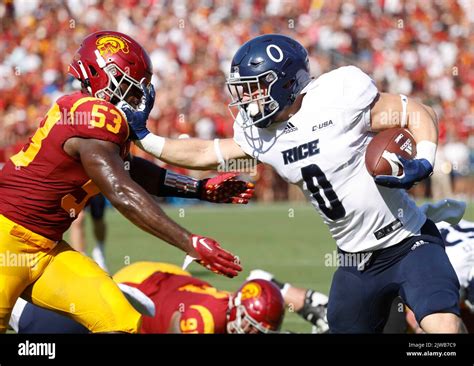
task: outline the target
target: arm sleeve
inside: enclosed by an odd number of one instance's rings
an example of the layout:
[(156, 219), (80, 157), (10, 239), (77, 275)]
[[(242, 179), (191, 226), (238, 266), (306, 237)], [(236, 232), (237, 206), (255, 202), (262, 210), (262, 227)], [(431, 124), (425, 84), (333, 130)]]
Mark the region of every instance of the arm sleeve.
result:
[(131, 158), (130, 171), (131, 178), (146, 190), (150, 194), (160, 197), (178, 197), (200, 199), (202, 190), (202, 181), (185, 175), (178, 174), (172, 171), (163, 168), (145, 159), (137, 157)]

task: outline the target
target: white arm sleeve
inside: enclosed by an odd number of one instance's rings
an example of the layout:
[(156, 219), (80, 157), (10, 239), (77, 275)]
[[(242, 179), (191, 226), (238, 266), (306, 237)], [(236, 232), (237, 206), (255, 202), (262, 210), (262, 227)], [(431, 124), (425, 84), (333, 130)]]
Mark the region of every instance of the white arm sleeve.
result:
[(165, 138), (160, 136), (154, 135), (153, 133), (149, 133), (146, 137), (141, 140), (136, 140), (135, 142), (138, 147), (144, 151), (149, 153), (157, 158), (160, 158), (165, 144)]

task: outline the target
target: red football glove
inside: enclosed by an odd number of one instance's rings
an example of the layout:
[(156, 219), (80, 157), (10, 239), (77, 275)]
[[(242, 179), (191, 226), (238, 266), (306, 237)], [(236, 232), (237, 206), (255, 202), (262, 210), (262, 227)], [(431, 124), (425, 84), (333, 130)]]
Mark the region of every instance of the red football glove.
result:
[(221, 248), (219, 244), (214, 240), (210, 238), (197, 235), (191, 235), (191, 242), (194, 249), (195, 253), (190, 253), (186, 256), (183, 268), (184, 269), (194, 260), (206, 268), (218, 274), (224, 275), (231, 278), (237, 276), (242, 269), (242, 268), (239, 264), (238, 258), (229, 252)]
[(247, 204), (254, 194), (254, 184), (246, 181), (236, 180), (237, 173), (227, 173), (211, 178), (202, 180), (201, 200), (204, 200), (215, 203), (224, 203)]

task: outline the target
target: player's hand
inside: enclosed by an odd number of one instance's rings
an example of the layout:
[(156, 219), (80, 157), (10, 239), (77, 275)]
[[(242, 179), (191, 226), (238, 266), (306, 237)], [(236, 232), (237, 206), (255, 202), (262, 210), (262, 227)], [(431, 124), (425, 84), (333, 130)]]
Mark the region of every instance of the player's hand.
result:
[(150, 133), (146, 126), (147, 121), (150, 113), (154, 105), (155, 97), (155, 91), (153, 85), (150, 83), (147, 87), (143, 83), (141, 84), (144, 97), (144, 103), (140, 106), (138, 110), (132, 109), (129, 104), (125, 103), (121, 103), (119, 107), (125, 113), (129, 125), (131, 130), (131, 138), (134, 140), (141, 140)]
[(236, 256), (225, 250), (214, 240), (210, 238), (197, 235), (191, 235), (191, 241), (193, 249), (186, 257), (183, 267), (184, 270), (193, 260), (215, 273), (227, 276), (231, 278), (237, 276), (242, 269)]
[(376, 176), (374, 179), (377, 184), (391, 188), (396, 188), (409, 189), (418, 182), (428, 177), (432, 174), (433, 168), (431, 164), (428, 160), (424, 159), (413, 159), (409, 160), (397, 155), (398, 161), (403, 167), (403, 176), (398, 177), (383, 175)]
[(201, 200), (203, 200), (215, 203), (224, 203), (247, 204), (254, 194), (254, 184), (249, 182), (235, 179), (237, 175), (236, 173), (227, 173), (208, 179), (201, 180)]

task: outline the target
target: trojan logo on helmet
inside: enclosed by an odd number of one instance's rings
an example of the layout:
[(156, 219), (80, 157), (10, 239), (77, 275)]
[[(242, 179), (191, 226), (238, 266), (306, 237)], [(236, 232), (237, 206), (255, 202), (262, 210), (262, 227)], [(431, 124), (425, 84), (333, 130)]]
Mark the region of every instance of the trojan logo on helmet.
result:
[(116, 105), (120, 102), (125, 102), (134, 108), (138, 108), (143, 101), (142, 83), (147, 86), (150, 84), (152, 75), (152, 63), (147, 53), (138, 42), (126, 35), (115, 31), (100, 31), (91, 34), (85, 38), (69, 66), (69, 73), (81, 82), (83, 89), (93, 96), (110, 102)]
[(241, 300), (246, 300), (252, 298), (258, 297), (259, 296), (261, 292), (261, 288), (259, 284), (254, 282), (251, 282), (247, 284), (242, 288), (241, 293), (242, 293)]
[(121, 51), (124, 53), (129, 53), (128, 43), (124, 40), (119, 37), (115, 36), (103, 36), (98, 38), (96, 42), (96, 46), (103, 58)]
[(280, 291), (276, 285), (269, 281), (258, 279), (245, 282), (229, 300), (228, 317), (227, 329), (228, 333), (277, 333), (279, 330), (283, 321), (285, 308), (284, 301)]

